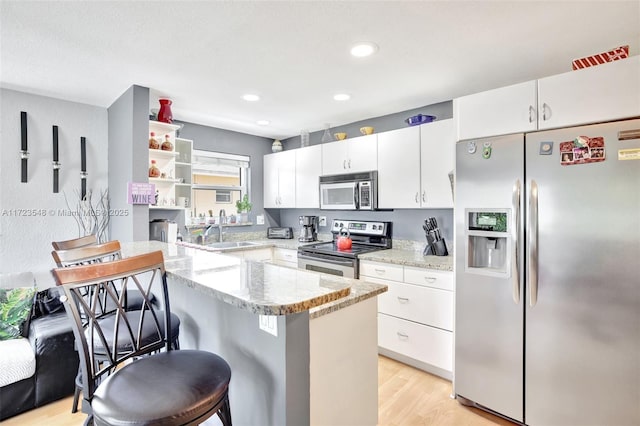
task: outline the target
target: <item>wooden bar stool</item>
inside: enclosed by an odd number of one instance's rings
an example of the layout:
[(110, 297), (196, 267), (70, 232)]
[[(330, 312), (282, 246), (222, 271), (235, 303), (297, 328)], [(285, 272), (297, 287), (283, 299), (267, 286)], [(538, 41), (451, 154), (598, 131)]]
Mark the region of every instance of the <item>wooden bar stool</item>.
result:
[(52, 245), (55, 250), (65, 250), (97, 244), (99, 243), (97, 238), (95, 234), (91, 234), (86, 236), (74, 239), (66, 240), (62, 241), (52, 242)]
[[(53, 273), (57, 283), (64, 289), (63, 303), (72, 322), (81, 362), (84, 392), (83, 410), (89, 414), (85, 424), (106, 425), (184, 425), (199, 424), (216, 413), (225, 426), (232, 425), (228, 393), (231, 371), (226, 361), (213, 353), (196, 350), (174, 350), (171, 345), (170, 308), (162, 251), (109, 262), (55, 269)], [(137, 323), (131, 321), (111, 283), (115, 282), (124, 290), (134, 287), (145, 294), (149, 293), (153, 284), (158, 281), (162, 289), (164, 306), (161, 314), (150, 304), (145, 304), (144, 309), (151, 324)], [(117, 307), (113, 322), (124, 332), (108, 335), (112, 332), (103, 328), (100, 294), (106, 294)], [(155, 330), (153, 337), (141, 338), (145, 325)], [(107, 359), (98, 359), (95, 354), (107, 347)], [(119, 350), (123, 340), (131, 345), (128, 351)], [(115, 368), (126, 361), (130, 361), (121, 368)]]

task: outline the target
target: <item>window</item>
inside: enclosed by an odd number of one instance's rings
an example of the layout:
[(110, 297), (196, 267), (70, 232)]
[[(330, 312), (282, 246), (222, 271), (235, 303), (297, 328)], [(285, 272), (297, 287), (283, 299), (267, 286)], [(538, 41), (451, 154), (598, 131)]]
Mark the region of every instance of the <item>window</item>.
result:
[(218, 216), (221, 210), (225, 210), (226, 216), (236, 213), (235, 203), (249, 192), (249, 172), (250, 158), (245, 156), (198, 150), (194, 150), (192, 160), (192, 207), (194, 216)]

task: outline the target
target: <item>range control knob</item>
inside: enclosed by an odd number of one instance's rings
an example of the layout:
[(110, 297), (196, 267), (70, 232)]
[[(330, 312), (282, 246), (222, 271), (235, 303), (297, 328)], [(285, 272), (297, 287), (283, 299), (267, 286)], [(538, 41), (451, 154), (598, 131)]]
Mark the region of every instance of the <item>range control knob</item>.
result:
[(373, 224), (375, 225), (372, 225), (372, 229), (375, 230), (377, 229), (377, 225)]
[(340, 223), (340, 228), (344, 227), (344, 223)]

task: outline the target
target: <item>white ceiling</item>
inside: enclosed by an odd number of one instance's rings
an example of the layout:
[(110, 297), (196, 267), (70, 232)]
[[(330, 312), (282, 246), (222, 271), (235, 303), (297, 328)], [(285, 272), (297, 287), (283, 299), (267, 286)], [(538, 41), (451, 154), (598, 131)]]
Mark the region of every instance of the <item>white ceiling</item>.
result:
[[(640, 53), (640, 1), (270, 1), (16, 1), (0, 0), (1, 29), (0, 60), (1, 87), (106, 107), (133, 84), (152, 88), (151, 108), (158, 107), (157, 97), (171, 97), (176, 119), (273, 138), (284, 138), (296, 135), (304, 128), (314, 131), (329, 123), (337, 125), (424, 106), (480, 91), (569, 71), (573, 59), (629, 44), (632, 56)], [(361, 40), (377, 42), (380, 51), (373, 57), (359, 59), (349, 56), (350, 44)], [(252, 104), (241, 99), (244, 93), (256, 93), (263, 99)], [(347, 102), (335, 102), (331, 96), (342, 91), (353, 97)], [(270, 126), (258, 126), (256, 120), (270, 120)]]

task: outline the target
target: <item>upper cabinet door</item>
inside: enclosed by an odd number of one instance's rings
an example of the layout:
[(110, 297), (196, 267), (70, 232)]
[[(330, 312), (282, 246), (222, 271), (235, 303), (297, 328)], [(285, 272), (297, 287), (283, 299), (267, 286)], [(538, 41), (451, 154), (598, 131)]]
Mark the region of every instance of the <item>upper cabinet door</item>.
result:
[(263, 202), (265, 208), (278, 208), (278, 192), (279, 181), (278, 183), (279, 169), (278, 154), (269, 154), (264, 156), (263, 171), (264, 178), (263, 179)]
[(538, 80), (539, 122), (539, 129), (545, 129), (563, 127), (640, 116), (640, 55), (628, 58)]
[(326, 175), (343, 174), (348, 172), (347, 165), (348, 154), (347, 143), (346, 141), (339, 141), (335, 142), (327, 143), (321, 145), (322, 155), (322, 175)]
[(457, 119), (457, 139), (461, 140), (536, 130), (537, 126), (536, 95), (536, 80), (461, 97), (454, 100), (454, 115)]
[(453, 208), (452, 184), (449, 175), (455, 169), (455, 132), (453, 119), (448, 119), (425, 124), (420, 126), (421, 156), (421, 199), (422, 207), (433, 208)]
[(414, 126), (378, 134), (378, 208), (420, 208), (420, 134), (420, 126)]
[(278, 207), (283, 208), (296, 208), (296, 155), (298, 150), (291, 150), (278, 153), (279, 161), (279, 186), (279, 203)]
[(295, 199), (297, 208), (313, 208), (317, 209), (320, 207), (319, 196), (319, 177), (322, 172), (322, 149), (321, 145), (315, 145), (296, 150), (296, 190)]
[(346, 172), (348, 173), (377, 170), (378, 166), (377, 144), (378, 136), (377, 134), (357, 137), (347, 140), (348, 149), (347, 168)]

